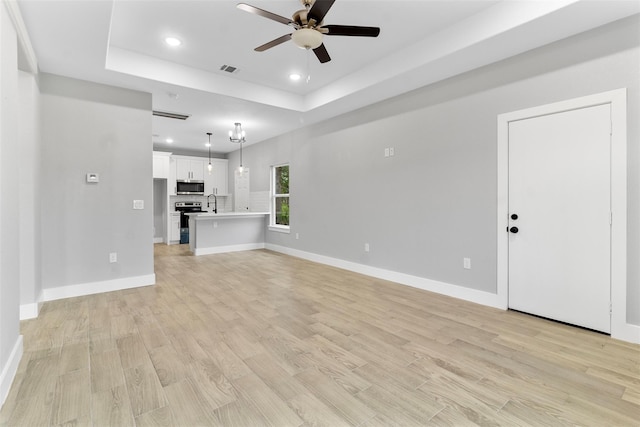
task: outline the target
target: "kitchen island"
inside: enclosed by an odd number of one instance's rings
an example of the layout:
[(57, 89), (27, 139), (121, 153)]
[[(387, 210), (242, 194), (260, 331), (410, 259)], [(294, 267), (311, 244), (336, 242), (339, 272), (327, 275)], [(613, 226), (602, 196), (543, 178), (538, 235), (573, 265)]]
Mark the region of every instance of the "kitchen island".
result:
[(235, 212), (217, 213), (207, 212), (205, 213), (188, 213), (189, 219), (189, 243), (191, 252), (196, 256), (203, 255), (265, 248), (265, 230), (267, 226), (269, 212)]

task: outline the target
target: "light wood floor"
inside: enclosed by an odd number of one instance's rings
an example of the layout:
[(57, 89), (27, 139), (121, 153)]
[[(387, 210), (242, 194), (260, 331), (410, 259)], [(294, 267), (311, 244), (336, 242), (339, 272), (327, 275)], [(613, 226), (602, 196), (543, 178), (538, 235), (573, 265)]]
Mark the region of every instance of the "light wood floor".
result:
[(599, 334), (517, 313), (492, 309), (266, 251), (257, 251), (196, 257), (188, 256), (185, 246), (156, 246), (157, 286), (45, 303), (38, 319), (22, 322), (25, 353), (9, 396), (0, 413), (0, 426), (80, 425), (109, 426), (311, 426), (535, 425), (640, 426), (640, 348)]

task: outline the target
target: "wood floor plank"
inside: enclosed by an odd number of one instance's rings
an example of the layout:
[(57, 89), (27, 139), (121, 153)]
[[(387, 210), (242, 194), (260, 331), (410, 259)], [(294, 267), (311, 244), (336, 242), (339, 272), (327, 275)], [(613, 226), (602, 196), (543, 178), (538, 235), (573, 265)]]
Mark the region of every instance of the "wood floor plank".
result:
[(330, 379), (314, 369), (310, 369), (295, 375), (295, 378), (302, 382), (305, 387), (333, 411), (337, 412), (348, 422), (355, 425), (359, 425), (376, 416), (376, 412), (358, 400), (348, 392)]
[(128, 369), (139, 365), (143, 362), (150, 361), (147, 350), (140, 336), (137, 333), (124, 336), (124, 337), (116, 339), (116, 345), (118, 349), (122, 367), (124, 369)]
[(270, 425), (267, 420), (262, 417), (256, 410), (243, 399), (238, 399), (219, 408), (214, 411), (216, 416), (220, 419), (221, 425), (228, 427), (245, 427), (249, 426), (254, 427), (266, 427)]
[(200, 359), (189, 363), (189, 376), (193, 384), (212, 408), (216, 409), (234, 401), (238, 398), (237, 392), (233, 387), (231, 383), (224, 375), (218, 366), (211, 359)]
[(58, 372), (60, 375), (80, 369), (89, 369), (89, 342), (81, 342), (83, 343), (68, 344), (63, 346), (61, 350), (60, 361), (59, 360)]
[(245, 360), (246, 365), (285, 401), (287, 401), (300, 394), (307, 392), (306, 388), (286, 371), (278, 362), (278, 359), (267, 353), (263, 353)]
[(200, 425), (207, 426), (220, 426), (222, 425), (218, 418), (202, 396), (196, 391), (188, 377), (164, 387), (165, 392), (171, 408), (180, 425), (189, 426), (196, 426)]
[(303, 422), (289, 406), (278, 397), (276, 393), (269, 387), (255, 374), (251, 374), (232, 380), (234, 386), (254, 408), (267, 422), (267, 424), (275, 427), (300, 426)]
[(43, 303), (39, 318), (20, 322), (25, 348), (14, 383), (0, 412), (0, 427), (73, 425), (78, 426), (305, 426), (463, 426), (467, 425), (536, 426), (566, 425), (640, 427), (640, 346), (616, 340), (604, 335), (516, 312), (498, 310), (264, 250), (195, 257), (189, 254), (187, 245), (155, 245), (156, 285)]
[(342, 418), (321, 401), (309, 392), (298, 394), (290, 399), (288, 403), (291, 408), (298, 416), (303, 421), (305, 426), (312, 426), (323, 427), (321, 426), (332, 427), (350, 426), (352, 425)]
[(91, 354), (91, 391), (96, 392), (114, 389), (116, 387), (124, 384), (124, 376), (119, 354), (117, 349), (113, 349), (105, 352)]
[(62, 425), (79, 420), (85, 420), (90, 418), (90, 394), (86, 392), (90, 387), (90, 376), (89, 369), (82, 369), (61, 375), (58, 379), (54, 399), (51, 418), (52, 425)]
[(155, 348), (148, 352), (161, 384), (165, 387), (176, 382), (183, 380), (187, 375), (187, 370), (181, 358), (171, 344)]
[(180, 424), (174, 418), (169, 406), (165, 406), (142, 414), (134, 418), (136, 427), (173, 427)]
[(91, 406), (93, 422), (93, 426), (117, 426), (125, 427), (134, 426), (135, 424), (128, 397), (126, 386), (122, 384), (109, 389), (92, 393)]
[(131, 407), (134, 417), (136, 417), (147, 412), (162, 408), (168, 404), (164, 391), (156, 373), (150, 362), (124, 369), (124, 375)]

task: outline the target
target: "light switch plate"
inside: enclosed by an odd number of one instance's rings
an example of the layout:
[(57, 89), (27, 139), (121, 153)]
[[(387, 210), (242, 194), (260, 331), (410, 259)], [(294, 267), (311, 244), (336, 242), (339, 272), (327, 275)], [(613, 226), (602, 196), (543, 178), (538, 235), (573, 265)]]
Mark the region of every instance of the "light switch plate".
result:
[(144, 200), (133, 200), (133, 209), (137, 210), (141, 210), (144, 209)]
[(86, 176), (86, 182), (89, 183), (98, 183), (99, 181), (99, 174), (95, 173), (87, 173)]

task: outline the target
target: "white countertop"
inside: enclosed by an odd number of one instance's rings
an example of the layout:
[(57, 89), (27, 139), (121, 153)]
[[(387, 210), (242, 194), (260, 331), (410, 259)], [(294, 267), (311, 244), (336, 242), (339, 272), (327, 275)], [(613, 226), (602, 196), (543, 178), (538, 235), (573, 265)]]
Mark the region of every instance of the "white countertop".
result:
[(219, 213), (207, 212), (199, 212), (187, 213), (185, 214), (191, 217), (195, 217), (197, 219), (217, 218), (234, 217), (249, 217), (262, 216), (269, 215), (269, 212), (248, 212), (223, 212)]

